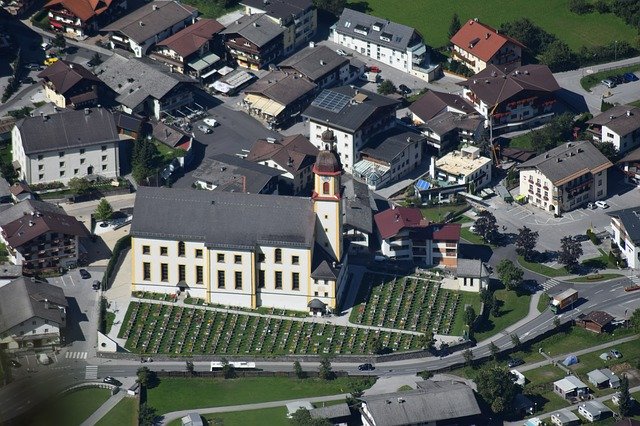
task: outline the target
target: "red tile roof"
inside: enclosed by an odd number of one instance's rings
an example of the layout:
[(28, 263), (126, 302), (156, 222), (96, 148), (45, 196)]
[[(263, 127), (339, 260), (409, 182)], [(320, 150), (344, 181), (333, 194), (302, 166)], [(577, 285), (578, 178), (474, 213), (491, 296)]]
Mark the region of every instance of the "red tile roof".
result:
[(469, 20), (451, 39), (451, 43), (470, 53), (484, 61), (488, 62), (506, 43), (510, 42), (522, 47), (524, 47), (521, 43), (514, 39), (500, 33), (493, 28), (480, 22), (473, 20)]
[(440, 225), (436, 224), (432, 225), (433, 229), (432, 239), (438, 241), (458, 241), (460, 238), (461, 224), (450, 223), (452, 224), (448, 224)]
[(56, 5), (60, 5), (72, 13), (83, 21), (87, 21), (91, 18), (100, 14), (107, 10), (111, 4), (113, 0), (50, 0), (45, 6), (46, 10)]
[(429, 222), (425, 220), (419, 208), (397, 207), (395, 208), (386, 210), (375, 215), (374, 220), (383, 239), (387, 239), (396, 235), (402, 230), (406, 228), (425, 228), (428, 226)]
[(186, 57), (192, 54), (214, 37), (214, 35), (222, 31), (225, 27), (217, 21), (212, 19), (200, 19), (199, 21), (185, 28), (157, 44), (160, 46), (165, 46), (173, 50), (182, 57)]

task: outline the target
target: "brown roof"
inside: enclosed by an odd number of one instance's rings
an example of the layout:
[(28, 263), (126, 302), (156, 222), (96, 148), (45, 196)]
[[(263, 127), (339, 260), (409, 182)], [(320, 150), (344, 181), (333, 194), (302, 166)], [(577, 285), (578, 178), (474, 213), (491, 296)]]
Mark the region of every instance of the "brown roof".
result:
[(279, 141), (275, 140), (258, 139), (251, 148), (246, 160), (254, 162), (260, 162), (268, 160), (274, 161), (282, 168), (290, 172), (295, 175), (307, 167), (312, 166), (319, 151), (305, 136), (299, 134), (288, 136)]
[(525, 162), (532, 158), (536, 157), (536, 153), (533, 151), (509, 147), (505, 147), (500, 149), (501, 155), (506, 158), (518, 162)]
[(316, 84), (292, 74), (281, 71), (271, 71), (243, 91), (248, 94), (256, 94), (264, 96), (274, 101), (286, 106), (315, 91), (317, 86)]
[(54, 63), (38, 74), (38, 77), (50, 81), (53, 85), (56, 91), (64, 96), (69, 91), (80, 82), (95, 82), (96, 84), (102, 82), (94, 74), (79, 64), (72, 62), (63, 60), (59, 60)]
[(462, 111), (467, 114), (475, 112), (473, 106), (466, 100), (460, 96), (455, 94), (451, 94), (430, 90), (419, 98), (409, 106), (409, 110), (425, 122), (442, 113), (448, 111), (448, 108), (450, 108)]
[(213, 19), (201, 19), (194, 24), (185, 28), (159, 43), (158, 46), (165, 46), (174, 51), (179, 55), (183, 57), (187, 57), (200, 49), (206, 43), (212, 39), (214, 35), (222, 31), (225, 27), (217, 21)]
[(72, 13), (83, 21), (86, 21), (93, 17), (102, 13), (108, 9), (112, 2), (112, 0), (50, 0), (44, 7), (48, 9), (56, 5), (60, 5)]
[(472, 91), (475, 95), (487, 105), (492, 106), (505, 101), (524, 92), (545, 92), (550, 93), (560, 89), (559, 85), (547, 65), (527, 65), (516, 68), (510, 72), (506, 72), (491, 64), (489, 64), (486, 68), (467, 80), (462, 82), (458, 83)]
[(506, 43), (510, 42), (519, 46), (524, 47), (521, 43), (514, 39), (500, 33), (492, 27), (474, 20), (469, 20), (451, 39), (451, 43), (470, 53), (484, 61), (488, 62)]
[(624, 157), (620, 160), (618, 161), (619, 165), (620, 163), (633, 162), (640, 161), (640, 147), (630, 152)]
[(397, 207), (395, 208), (386, 210), (375, 215), (374, 220), (382, 238), (385, 239), (395, 236), (402, 230), (406, 228), (427, 228), (430, 222), (424, 218), (420, 209), (419, 208)]
[(49, 232), (55, 232), (78, 236), (85, 236), (89, 234), (83, 224), (74, 217), (68, 215), (49, 212), (40, 212), (33, 215), (28, 214), (3, 226), (2, 232), (9, 245), (14, 248), (19, 247), (40, 236)]
[(161, 122), (153, 122), (152, 125), (152, 133), (153, 137), (164, 144), (174, 148), (181, 144), (187, 139), (191, 138), (190, 135), (172, 126), (167, 125)]
[(29, 187), (26, 183), (20, 182), (16, 182), (11, 186), (10, 190), (13, 195), (16, 196), (22, 193), (30, 193), (31, 191)]
[(622, 137), (639, 129), (640, 129), (640, 108), (629, 105), (617, 105), (598, 115), (587, 121), (587, 124), (599, 126), (606, 126)]
[(580, 319), (584, 321), (589, 321), (594, 323), (602, 327), (606, 326), (614, 320), (614, 317), (607, 313), (603, 311), (592, 311)]

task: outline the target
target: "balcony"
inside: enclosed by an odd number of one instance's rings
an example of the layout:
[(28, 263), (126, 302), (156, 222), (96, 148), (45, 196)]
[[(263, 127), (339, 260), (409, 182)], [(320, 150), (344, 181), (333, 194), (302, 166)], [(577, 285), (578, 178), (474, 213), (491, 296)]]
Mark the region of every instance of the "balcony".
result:
[(536, 182), (536, 186), (539, 187), (541, 187), (541, 183), (540, 182)]
[(546, 191), (550, 190), (549, 189), (549, 187), (545, 184), (544, 186), (543, 184), (543, 189)]

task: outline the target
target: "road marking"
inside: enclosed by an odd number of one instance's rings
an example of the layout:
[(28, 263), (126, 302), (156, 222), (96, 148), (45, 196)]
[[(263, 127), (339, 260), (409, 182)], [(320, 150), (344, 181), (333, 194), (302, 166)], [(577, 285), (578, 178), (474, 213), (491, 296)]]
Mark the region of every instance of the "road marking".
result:
[(68, 276), (71, 281), (73, 286), (74, 286), (76, 285), (74, 281), (72, 276), (70, 275), (68, 275)]
[(72, 352), (68, 352), (65, 354), (65, 358), (70, 359), (86, 359), (88, 355), (87, 352), (80, 352), (70, 351)]
[(88, 380), (93, 380), (97, 379), (98, 373), (98, 366), (92, 365), (87, 365), (85, 371), (85, 379)]

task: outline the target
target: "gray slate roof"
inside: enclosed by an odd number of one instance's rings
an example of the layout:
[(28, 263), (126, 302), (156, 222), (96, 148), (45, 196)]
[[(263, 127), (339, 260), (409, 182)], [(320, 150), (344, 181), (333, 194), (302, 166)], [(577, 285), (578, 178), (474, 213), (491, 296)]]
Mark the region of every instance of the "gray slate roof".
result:
[(552, 417), (554, 417), (561, 421), (564, 425), (564, 423), (574, 422), (578, 422), (579, 420), (578, 416), (574, 414), (574, 413), (567, 409), (562, 409), (552, 414)]
[[(344, 34), (359, 39), (394, 49), (402, 51), (406, 50), (410, 43), (415, 32), (414, 28), (393, 22), (347, 8), (345, 8), (335, 26), (335, 30), (340, 34)], [(356, 28), (361, 29), (368, 28), (367, 35), (355, 32)], [(377, 22), (381, 28), (381, 31), (376, 31), (372, 28)], [(380, 38), (382, 34), (386, 34), (391, 41), (385, 41)]]
[(442, 421), (477, 415), (481, 412), (472, 389), (464, 384), (456, 382), (429, 382), (412, 391), (366, 396), (359, 398), (365, 402), (370, 413), (377, 426), (391, 426), (413, 424), (419, 424)]
[(293, 15), (297, 15), (314, 6), (312, 0), (242, 0), (240, 3), (244, 5), (259, 9), (265, 11), (268, 15), (278, 19), (285, 20)]
[(587, 121), (587, 124), (602, 126), (606, 126), (615, 132), (620, 136), (624, 136), (637, 130), (640, 129), (640, 108), (628, 105), (617, 105), (598, 115)]
[(417, 132), (411, 131), (396, 127), (384, 132), (380, 133), (369, 139), (366, 145), (361, 149), (361, 153), (375, 159), (383, 161), (389, 164), (406, 149), (411, 145), (425, 140), (424, 136)]
[(12, 195), (10, 190), (10, 186), (8, 182), (4, 177), (0, 176), (0, 199), (5, 197), (9, 197)]
[(203, 241), (210, 247), (237, 249), (253, 249), (259, 244), (310, 248), (314, 239), (315, 218), (312, 201), (307, 198), (266, 195), (177, 189), (140, 187), (137, 192), (131, 229), (131, 235), (135, 237), (195, 241)]
[(118, 94), (116, 101), (130, 108), (134, 108), (146, 100), (149, 96), (155, 99), (161, 99), (168, 93), (181, 83), (197, 83), (194, 79), (179, 73), (172, 73), (169, 68), (158, 62), (145, 58), (126, 58), (115, 53), (95, 69), (96, 75), (108, 86)]
[(204, 158), (199, 166), (193, 173), (193, 178), (199, 180), (211, 183), (216, 185), (216, 191), (239, 192), (243, 192), (256, 194), (263, 190), (269, 183), (274, 178), (284, 173), (280, 170), (246, 160), (233, 155), (225, 154), (221, 154), (210, 158)]
[(373, 233), (373, 213), (376, 209), (375, 203), (367, 185), (352, 178), (347, 180), (343, 180), (344, 187), (342, 196), (343, 210), (343, 224), (354, 228), (369, 234)]
[(618, 218), (622, 224), (630, 240), (635, 244), (640, 244), (640, 206), (636, 207), (612, 211), (607, 213), (608, 216)]
[(309, 98), (317, 88), (316, 84), (309, 81), (296, 75), (287, 73), (283, 71), (276, 70), (270, 72), (246, 88), (244, 92), (248, 94), (255, 94), (260, 95), (286, 106), (287, 106), (305, 97)]
[(237, 34), (253, 43), (259, 47), (266, 45), (274, 39), (281, 36), (284, 32), (284, 28), (277, 24), (265, 14), (255, 14), (253, 15), (245, 15), (229, 25), (221, 34), (230, 35)]
[(317, 408), (310, 410), (310, 414), (312, 418), (320, 418), (331, 419), (350, 416), (351, 412), (347, 403), (341, 403), (339, 404), (331, 405)]
[(119, 137), (113, 116), (109, 111), (103, 108), (91, 108), (89, 114), (85, 114), (84, 110), (79, 110), (49, 115), (30, 117), (26, 117), (15, 124), (21, 133), (23, 149), (27, 155), (37, 153), (83, 147), (108, 142), (118, 141)]
[(314, 82), (318, 82), (327, 75), (341, 68), (349, 63), (349, 58), (338, 55), (335, 51), (326, 46), (316, 46), (302, 49), (280, 63), (278, 67), (285, 68), (290, 68), (298, 72), (307, 78)]
[(612, 163), (589, 141), (578, 141), (565, 143), (517, 166), (520, 170), (525, 169), (536, 168), (557, 186), (588, 172), (592, 173), (602, 171), (612, 166)]
[(443, 135), (454, 130), (459, 129), (474, 131), (478, 129), (484, 121), (478, 114), (467, 115), (463, 115), (456, 113), (447, 111), (438, 115), (431, 119), (425, 122), (422, 126), (430, 130), (438, 135)]
[[(20, 277), (1, 287), (0, 288), (0, 334), (21, 323), (36, 317), (48, 320), (59, 324), (63, 323), (61, 312), (56, 306), (67, 307), (67, 302), (63, 290), (59, 287), (44, 283), (36, 282), (24, 277)], [(45, 298), (50, 302), (49, 308), (45, 308)]]
[(480, 278), (489, 277), (490, 273), (483, 261), (479, 259), (470, 259), (458, 258), (457, 262), (456, 273), (458, 277), (476, 278)]

